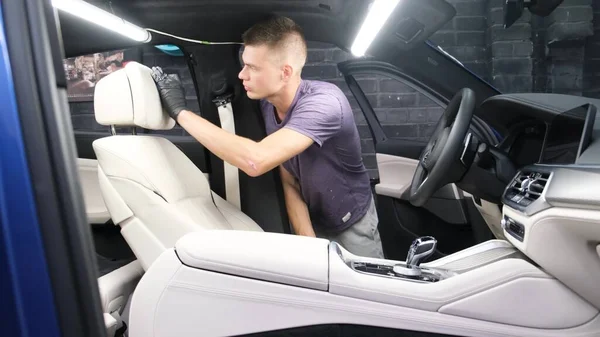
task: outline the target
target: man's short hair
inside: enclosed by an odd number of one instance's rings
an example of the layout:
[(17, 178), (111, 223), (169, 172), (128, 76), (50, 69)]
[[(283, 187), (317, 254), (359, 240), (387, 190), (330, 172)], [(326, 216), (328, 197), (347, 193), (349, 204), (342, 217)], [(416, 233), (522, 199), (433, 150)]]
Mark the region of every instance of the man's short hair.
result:
[(242, 38), (243, 43), (247, 46), (255, 46), (266, 45), (270, 48), (287, 52), (290, 48), (294, 48), (293, 52), (299, 53), (298, 62), (301, 62), (300, 69), (304, 64), (306, 59), (307, 47), (303, 31), (301, 27), (289, 18), (281, 16), (273, 16), (254, 25), (243, 33)]

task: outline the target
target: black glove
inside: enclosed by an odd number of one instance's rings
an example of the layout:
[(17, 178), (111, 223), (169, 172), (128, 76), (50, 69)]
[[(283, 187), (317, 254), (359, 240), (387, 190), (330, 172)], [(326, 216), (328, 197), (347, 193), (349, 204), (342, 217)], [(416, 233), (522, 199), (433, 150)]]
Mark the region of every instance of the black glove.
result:
[(187, 110), (184, 89), (177, 74), (165, 74), (160, 67), (152, 67), (152, 76), (157, 86), (162, 103), (165, 109), (170, 116), (172, 118), (176, 121), (179, 114), (183, 109)]

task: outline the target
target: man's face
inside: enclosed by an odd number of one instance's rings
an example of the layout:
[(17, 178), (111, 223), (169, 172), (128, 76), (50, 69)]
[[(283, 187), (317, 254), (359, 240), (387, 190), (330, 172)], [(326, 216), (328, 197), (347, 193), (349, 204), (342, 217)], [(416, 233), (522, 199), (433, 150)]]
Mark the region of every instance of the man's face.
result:
[(283, 68), (279, 63), (275, 54), (268, 46), (264, 45), (258, 46), (246, 46), (243, 51), (242, 58), (244, 66), (238, 76), (242, 81), (245, 89), (249, 98), (254, 99), (258, 99), (267, 98), (279, 92), (285, 83), (283, 80)]

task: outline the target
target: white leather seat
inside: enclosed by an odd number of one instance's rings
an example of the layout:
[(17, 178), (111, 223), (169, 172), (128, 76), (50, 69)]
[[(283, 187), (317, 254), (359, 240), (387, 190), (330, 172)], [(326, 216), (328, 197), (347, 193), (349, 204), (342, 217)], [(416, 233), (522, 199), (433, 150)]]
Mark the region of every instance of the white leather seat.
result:
[[(145, 135), (116, 135), (96, 140), (93, 145), (98, 161), (98, 178), (103, 197), (113, 222), (121, 227), (121, 232), (145, 271), (164, 250), (174, 247), (177, 240), (187, 233), (208, 229), (223, 229), (263, 231), (254, 221), (225, 200), (212, 192), (205, 176), (175, 145), (164, 137)], [(170, 130), (176, 123), (163, 111), (158, 93), (149, 68), (132, 61), (123, 69), (117, 71), (99, 81), (96, 86), (94, 105), (96, 121), (102, 125), (133, 126), (155, 130)]]
[(110, 215), (106, 207), (100, 191), (98, 180), (98, 167), (97, 160), (93, 159), (78, 158), (77, 162), (81, 188), (82, 188), (87, 217), (89, 225), (98, 224), (104, 224), (110, 219)]
[(104, 318), (107, 331), (109, 337), (114, 336), (116, 331), (123, 326), (122, 315), (128, 300), (142, 276), (144, 272), (138, 260), (135, 260), (126, 265), (114, 270), (109, 273), (98, 278), (98, 284), (102, 309), (104, 314)]

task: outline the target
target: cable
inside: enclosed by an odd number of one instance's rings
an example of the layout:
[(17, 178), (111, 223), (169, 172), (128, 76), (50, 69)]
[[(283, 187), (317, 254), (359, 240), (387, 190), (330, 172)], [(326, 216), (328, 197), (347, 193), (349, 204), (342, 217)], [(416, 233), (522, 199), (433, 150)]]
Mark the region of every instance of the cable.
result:
[(196, 43), (208, 45), (220, 45), (239, 44), (243, 44), (240, 42), (214, 42), (199, 40), (197, 40), (186, 38), (181, 37), (163, 32), (154, 29), (148, 28), (146, 28), (147, 31), (152, 32), (171, 37), (181, 40)]

